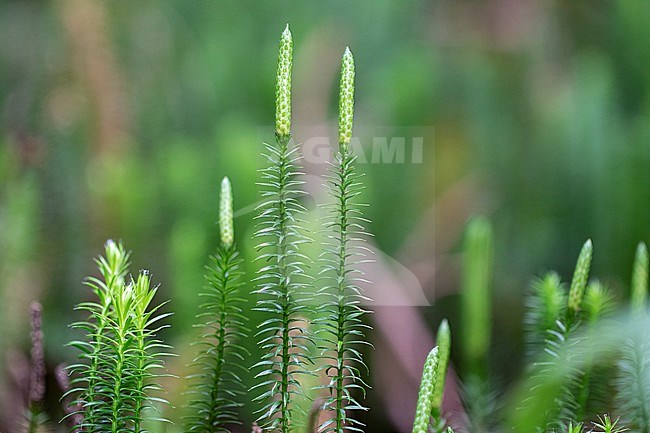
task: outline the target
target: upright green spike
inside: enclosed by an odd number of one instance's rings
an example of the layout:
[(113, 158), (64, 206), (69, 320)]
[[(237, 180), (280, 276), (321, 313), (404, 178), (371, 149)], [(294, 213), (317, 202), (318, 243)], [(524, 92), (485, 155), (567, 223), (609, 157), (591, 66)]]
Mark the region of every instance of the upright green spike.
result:
[(568, 301), (568, 311), (574, 315), (579, 313), (581, 309), (581, 305), (587, 284), (593, 252), (593, 247), (592, 242), (589, 238), (584, 244), (580, 252), (573, 276), (569, 292)]
[(416, 412), (413, 428), (413, 433), (428, 433), (431, 422), (431, 416), (434, 393), (435, 386), (437, 381), (437, 368), (439, 361), (439, 349), (436, 345), (430, 352), (427, 357), (424, 365), (417, 403)]
[(354, 110), (354, 85), (355, 71), (354, 58), (348, 46), (346, 49), (342, 58), (340, 83), (339, 106), (339, 143), (342, 148), (342, 153), (346, 153), (349, 149), (352, 134)]
[(475, 217), (468, 224), (464, 245), (462, 285), (462, 295), (461, 299), (463, 324), (462, 343), (468, 371), (480, 377), (484, 376), (491, 333), (491, 292), (493, 248), (492, 243), (492, 229), (488, 220), (482, 217)]
[(362, 347), (365, 337), (364, 330), (368, 328), (363, 319), (366, 312), (361, 305), (369, 299), (364, 296), (355, 276), (363, 274), (360, 268), (363, 254), (358, 248), (366, 234), (362, 209), (363, 205), (356, 201), (363, 187), (356, 171), (356, 156), (349, 150), (353, 122), (354, 86), (354, 61), (350, 51), (347, 47), (342, 59), (339, 106), (339, 147), (335, 152), (328, 176), (327, 188), (333, 203), (328, 204), (330, 216), (323, 220), (325, 244), (321, 259), (322, 294), (323, 298), (319, 316), (315, 323), (322, 333), (322, 362), (319, 368), (328, 379), (327, 394), (322, 406), (321, 424), (317, 431), (321, 433), (344, 433), (350, 431), (363, 432), (364, 424), (355, 414), (366, 409), (360, 397), (365, 397), (368, 386), (359, 374), (366, 369)]
[(291, 134), (291, 80), (293, 60), (293, 45), (292, 36), (288, 23), (282, 35), (280, 42), (276, 82), (276, 136), (282, 140), (288, 140)]
[(245, 284), (243, 280), (244, 274), (241, 269), (242, 261), (234, 244), (233, 198), (230, 180), (224, 176), (221, 185), (219, 220), (221, 244), (214, 255), (210, 256), (210, 263), (206, 268), (206, 276), (207, 284), (199, 295), (207, 300), (200, 306), (202, 312), (196, 316), (201, 321), (197, 325), (206, 330), (195, 341), (201, 348), (192, 365), (197, 370), (187, 378), (191, 381), (184, 432), (201, 433), (230, 432), (230, 426), (239, 423), (239, 408), (243, 406), (241, 397), (244, 393), (243, 384), (237, 375), (248, 368), (245, 364), (250, 355), (241, 342), (249, 337), (249, 330), (245, 325), (246, 317), (241, 306), (243, 300), (240, 296), (240, 287)]
[(436, 381), (434, 387), (432, 399), (432, 416), (435, 418), (439, 418), (442, 412), (442, 405), (446, 374), (450, 355), (451, 343), (451, 333), (447, 319), (443, 319), (439, 327), (437, 334), (438, 356), (438, 361), (435, 368)]
[(648, 291), (648, 275), (649, 261), (647, 248), (645, 242), (640, 242), (637, 248), (633, 268), (633, 272), (631, 284), (631, 301), (630, 301), (632, 309), (636, 311), (641, 311), (645, 310), (646, 302)]
[(300, 158), (299, 148), (291, 140), (291, 91), (292, 45), (291, 35), (288, 25), (282, 34), (279, 49), (276, 91), (276, 139), (274, 144), (265, 143), (264, 155), (268, 165), (261, 170), (262, 202), (259, 207), (258, 229), (254, 237), (259, 240), (257, 259), (265, 264), (258, 272), (257, 288), (254, 292), (257, 297), (256, 310), (266, 317), (258, 324), (257, 343), (263, 353), (261, 359), (251, 368), (257, 371), (252, 389), (260, 393), (253, 400), (259, 404), (257, 421), (265, 431), (288, 433), (296, 431), (294, 424), (294, 411), (299, 409), (300, 400), (297, 396), (303, 388), (298, 378), (306, 373), (305, 363), (310, 360), (308, 352), (313, 344), (313, 338), (307, 328), (305, 319), (310, 318), (312, 305), (303, 298), (305, 293), (313, 294), (307, 288), (307, 282), (311, 278), (305, 271), (307, 257), (299, 249), (310, 240), (303, 234), (301, 215), (306, 211), (299, 198), (305, 193), (300, 186), (303, 182), (299, 178), (298, 162)]
[(231, 185), (228, 177), (224, 177), (221, 184), (219, 219), (221, 243), (226, 248), (233, 246), (234, 238), (233, 211), (233, 202)]

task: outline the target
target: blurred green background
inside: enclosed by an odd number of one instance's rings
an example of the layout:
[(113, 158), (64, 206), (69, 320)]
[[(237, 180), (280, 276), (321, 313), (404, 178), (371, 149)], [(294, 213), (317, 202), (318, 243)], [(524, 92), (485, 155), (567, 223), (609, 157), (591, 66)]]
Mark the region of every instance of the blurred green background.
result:
[[(299, 141), (335, 134), (339, 59), (347, 44), (355, 54), (357, 69), (356, 127), (367, 150), (373, 136), (423, 137), (422, 163), (361, 163), (367, 184), (364, 198), (376, 248), (387, 255), (378, 260), (376, 282), (389, 291), (414, 281), (433, 307), (381, 304), (373, 320), (373, 344), (369, 431), (406, 431), (413, 413), (418, 374), (440, 318), (450, 317), (454, 333), (458, 325), (459, 247), (467, 217), (480, 212), (490, 217), (495, 229), (494, 337), (492, 372), (500, 383), (514, 380), (522, 353), (520, 318), (529, 278), (551, 268), (568, 278), (582, 242), (592, 237), (595, 247), (593, 272), (624, 297), (636, 243), (650, 238), (650, 3), (642, 0), (577, 2), (520, 0), (452, 1), (294, 2), (163, 1), (1, 0), (0, 9), (0, 257), (0, 427), (7, 431), (25, 390), (25, 358), (28, 348), (28, 304), (33, 298), (43, 301), (48, 368), (75, 358), (64, 345), (72, 336), (66, 324), (79, 317), (72, 306), (90, 295), (81, 281), (94, 271), (93, 260), (107, 238), (122, 239), (133, 252), (133, 269), (149, 268), (175, 315), (165, 337), (181, 356), (169, 362), (173, 373), (181, 375), (194, 350), (188, 348), (207, 256), (217, 247), (216, 218), (220, 178), (227, 174), (233, 182), (237, 210), (256, 204), (262, 140), (272, 140), (277, 40), (287, 21), (294, 34), (294, 123)], [(248, 262), (253, 256), (253, 213), (243, 211), (235, 221), (239, 245)], [(168, 383), (170, 400), (182, 407), (183, 382), (179, 380)], [(52, 379), (50, 411), (55, 419), (58, 392)], [(308, 175), (319, 176), (323, 167), (306, 165)]]

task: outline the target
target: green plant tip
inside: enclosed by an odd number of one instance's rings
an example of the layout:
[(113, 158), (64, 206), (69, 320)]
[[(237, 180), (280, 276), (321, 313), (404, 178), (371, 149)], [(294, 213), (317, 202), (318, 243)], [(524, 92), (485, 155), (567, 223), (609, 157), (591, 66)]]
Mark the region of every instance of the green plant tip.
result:
[(416, 413), (413, 428), (413, 433), (428, 433), (431, 422), (431, 416), (434, 390), (437, 380), (436, 374), (439, 361), (439, 349), (437, 345), (429, 353), (426, 359), (423, 369), (416, 409)]
[(648, 289), (648, 274), (649, 260), (647, 248), (645, 242), (640, 242), (636, 251), (634, 262), (632, 280), (631, 284), (632, 288), (631, 297), (631, 306), (636, 311), (643, 311), (645, 308)]
[(580, 252), (569, 291), (568, 304), (568, 310), (576, 315), (581, 309), (581, 305), (587, 284), (592, 259), (593, 251), (593, 247), (592, 242), (589, 238), (584, 244)]
[(220, 236), (222, 245), (227, 248), (232, 247), (234, 240), (233, 207), (233, 201), (231, 185), (228, 177), (224, 177), (221, 183), (220, 204), (219, 214)]
[(292, 37), (288, 23), (280, 39), (276, 85), (276, 128), (275, 133), (281, 139), (289, 139), (291, 132), (291, 85), (293, 45)]
[(438, 360), (436, 367), (435, 377), (437, 378), (434, 387), (432, 399), (432, 416), (435, 418), (440, 416), (441, 412), (446, 374), (450, 355), (451, 343), (451, 331), (447, 319), (443, 319), (439, 327), (437, 334), (438, 356)]
[(351, 140), (352, 134), (354, 110), (354, 83), (355, 73), (354, 58), (348, 46), (346, 49), (342, 58), (341, 71), (339, 102), (339, 142), (342, 151), (347, 152)]

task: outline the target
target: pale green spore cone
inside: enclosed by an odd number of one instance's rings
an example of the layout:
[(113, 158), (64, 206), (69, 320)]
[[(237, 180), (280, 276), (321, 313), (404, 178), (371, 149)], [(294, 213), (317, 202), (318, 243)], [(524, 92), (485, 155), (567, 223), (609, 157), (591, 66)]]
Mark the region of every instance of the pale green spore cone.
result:
[(593, 251), (592, 240), (587, 240), (584, 244), (580, 252), (569, 291), (568, 302), (568, 309), (570, 313), (575, 314), (579, 313), (581, 309), (581, 305), (587, 284), (592, 259)]
[(275, 133), (278, 138), (284, 140), (288, 140), (291, 134), (291, 85), (293, 45), (292, 37), (288, 23), (280, 39), (280, 41), (276, 82), (276, 120)]
[(424, 365), (417, 403), (414, 423), (413, 428), (413, 433), (428, 433), (431, 420), (431, 416), (434, 391), (437, 380), (437, 367), (439, 360), (438, 354), (439, 348), (435, 346), (430, 352), (427, 357)]
[(442, 406), (447, 369), (450, 356), (451, 342), (451, 331), (447, 320), (443, 319), (439, 327), (437, 334), (438, 356), (438, 361), (436, 365), (436, 370), (435, 375), (437, 379), (434, 386), (432, 401), (432, 410), (431, 415), (435, 418), (440, 417), (442, 410)]
[(340, 86), (339, 101), (339, 143), (341, 147), (341, 151), (344, 153), (348, 151), (351, 140), (352, 134), (354, 111), (354, 83), (355, 73), (354, 58), (348, 46), (342, 58)]
[(645, 242), (640, 242), (637, 248), (635, 256), (631, 286), (631, 306), (634, 311), (641, 311), (645, 310), (648, 291), (648, 273), (649, 263), (648, 252)]
[(231, 185), (228, 177), (224, 177), (221, 183), (219, 218), (220, 234), (221, 242), (224, 247), (228, 248), (232, 246), (234, 242), (233, 206), (233, 202)]
[(463, 325), (461, 342), (467, 362), (468, 373), (483, 378), (486, 374), (487, 356), (491, 341), (491, 293), (493, 258), (493, 240), (492, 227), (488, 219), (479, 216), (472, 219), (468, 224), (464, 244), (461, 300)]

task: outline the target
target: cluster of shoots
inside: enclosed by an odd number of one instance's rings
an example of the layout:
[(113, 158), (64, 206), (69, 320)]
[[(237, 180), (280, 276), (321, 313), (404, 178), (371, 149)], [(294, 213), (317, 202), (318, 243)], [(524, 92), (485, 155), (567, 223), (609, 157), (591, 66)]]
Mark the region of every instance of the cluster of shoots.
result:
[[(266, 145), (265, 155), (269, 164), (262, 172), (263, 203), (260, 207), (258, 238), (259, 259), (264, 263), (258, 278), (257, 309), (268, 317), (258, 326), (259, 347), (265, 352), (261, 361), (254, 366), (259, 382), (254, 386), (261, 391), (256, 400), (262, 403), (258, 421), (268, 431), (292, 432), (295, 428), (296, 399), (303, 398), (299, 376), (310, 373), (307, 364), (315, 360), (316, 372), (325, 375), (327, 384), (316, 388), (316, 392), (325, 393), (319, 410), (324, 421), (317, 427), (320, 432), (362, 431), (363, 423), (350, 414), (354, 411), (366, 409), (359, 401), (367, 387), (361, 376), (365, 367), (360, 346), (365, 344), (362, 302), (364, 298), (357, 283), (361, 277), (357, 265), (362, 255), (363, 219), (356, 199), (362, 186), (355, 172), (355, 158), (350, 149), (354, 107), (354, 60), (350, 50), (346, 49), (342, 60), (339, 99), (339, 145), (327, 179), (332, 202), (328, 204), (329, 218), (325, 226), (325, 241), (320, 259), (321, 277), (325, 284), (318, 294), (308, 292), (313, 285), (305, 271), (309, 260), (301, 251), (301, 245), (310, 242), (299, 225), (306, 210), (299, 201), (303, 193), (298, 175), (300, 154), (298, 146), (292, 141), (291, 124), (291, 82), (293, 41), (288, 25), (281, 37), (276, 86), (276, 143)], [(316, 296), (322, 297), (321, 307), (312, 312), (306, 299)], [(310, 356), (315, 348), (321, 355)]]
[[(318, 409), (324, 422), (315, 427), (321, 432), (362, 431), (363, 423), (351, 415), (354, 411), (366, 409), (360, 402), (368, 388), (361, 376), (365, 368), (361, 346), (366, 344), (364, 329), (360, 272), (356, 266), (363, 255), (363, 219), (356, 199), (362, 186), (355, 172), (355, 157), (350, 150), (354, 107), (354, 60), (348, 48), (343, 55), (340, 90), (339, 145), (328, 181), (333, 201), (321, 257), (323, 288), (315, 294), (312, 281), (305, 271), (309, 260), (300, 247), (310, 241), (303, 233), (301, 216), (307, 211), (301, 203), (302, 190), (299, 175), (300, 148), (291, 139), (291, 78), (293, 66), (293, 42), (288, 25), (281, 37), (277, 72), (275, 142), (264, 146), (268, 166), (261, 171), (262, 204), (258, 207), (258, 261), (262, 264), (256, 282), (256, 309), (265, 316), (253, 335), (246, 325), (247, 317), (239, 288), (246, 283), (235, 241), (232, 188), (228, 177), (222, 180), (219, 212), (220, 244), (207, 267), (206, 286), (200, 294), (205, 300), (198, 316), (201, 333), (197, 338), (198, 353), (192, 366), (196, 373), (188, 377), (190, 398), (186, 406), (185, 431), (198, 433), (227, 432), (240, 420), (239, 408), (251, 400), (258, 405), (256, 430), (286, 433), (296, 431), (295, 414), (299, 399), (305, 400), (300, 375), (320, 373), (327, 383), (314, 389), (324, 403)], [(157, 290), (151, 286), (149, 273), (141, 272), (135, 280), (128, 275), (129, 255), (121, 244), (108, 241), (104, 255), (97, 260), (101, 277), (87, 280), (97, 300), (80, 304), (78, 308), (87, 313), (88, 319), (73, 326), (86, 332), (86, 339), (70, 343), (81, 351), (81, 362), (71, 366), (71, 388), (65, 396), (74, 430), (80, 432), (141, 432), (144, 410), (158, 399), (150, 394), (158, 389), (156, 372), (167, 347), (155, 338), (157, 321), (165, 317), (152, 302)], [(255, 336), (263, 353), (262, 358), (251, 366), (242, 340)], [(256, 383), (251, 389), (244, 389), (242, 372), (254, 371)], [(311, 309), (307, 297), (321, 298), (320, 309)]]
[(499, 403), (493, 390), (489, 367), (491, 284), (493, 248), (491, 226), (485, 218), (478, 217), (469, 221), (463, 250), (462, 319), (461, 347), (465, 369), (461, 373), (464, 416), (449, 420), (442, 403), (450, 345), (450, 333), (446, 319), (441, 323), (437, 336), (437, 346), (428, 354), (424, 366), (412, 433), (447, 433), (455, 431), (485, 432), (510, 431), (517, 433), (595, 433), (650, 432), (650, 340), (642, 330), (649, 323), (646, 316), (649, 260), (646, 244), (639, 244), (634, 261), (631, 284), (630, 308), (633, 317), (615, 319), (615, 299), (603, 283), (589, 278), (593, 253), (593, 243), (588, 239), (581, 248), (571, 282), (565, 285), (557, 273), (551, 272), (533, 282), (525, 320), (529, 363), (525, 371), (528, 378), (524, 380), (511, 402)]

